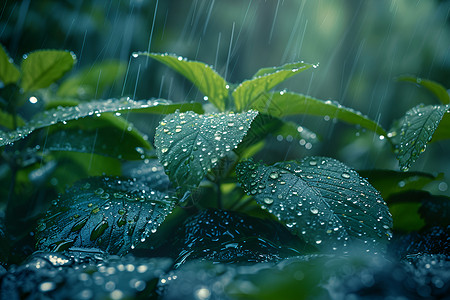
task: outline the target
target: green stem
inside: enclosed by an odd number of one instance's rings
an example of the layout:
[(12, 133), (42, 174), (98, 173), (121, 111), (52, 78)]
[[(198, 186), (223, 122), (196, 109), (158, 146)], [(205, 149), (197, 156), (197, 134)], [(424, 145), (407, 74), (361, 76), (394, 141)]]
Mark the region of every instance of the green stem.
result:
[(217, 205), (219, 209), (222, 209), (223, 208), (222, 197), (221, 191), (220, 180), (218, 180), (216, 181), (217, 197)]

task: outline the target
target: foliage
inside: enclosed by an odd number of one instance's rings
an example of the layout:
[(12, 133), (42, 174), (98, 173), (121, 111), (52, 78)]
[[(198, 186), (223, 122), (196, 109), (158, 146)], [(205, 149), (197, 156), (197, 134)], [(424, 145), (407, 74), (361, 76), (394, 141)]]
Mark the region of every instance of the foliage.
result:
[[(272, 90), (275, 86), (294, 75), (316, 66), (300, 62), (260, 70), (250, 79), (236, 85), (227, 82), (210, 66), (175, 55), (135, 52), (133, 58), (142, 55), (161, 62), (187, 78), (204, 94), (205, 103), (173, 103), (169, 100), (97, 99), (93, 87), (99, 85), (102, 90), (114, 82), (114, 75), (94, 84), (104, 69), (120, 77), (124, 69), (120, 62), (97, 66), (63, 79), (77, 59), (70, 52), (53, 50), (37, 51), (27, 55), (19, 69), (2, 48), (0, 52), (2, 89), (0, 146), (2, 153), (2, 192), (6, 214), (0, 238), (8, 241), (12, 250), (0, 248), (2, 264), (22, 263), (26, 255), (25, 247), (46, 252), (65, 252), (58, 257), (62, 261), (69, 261), (81, 253), (123, 256), (128, 253), (147, 256), (171, 256), (174, 260), (172, 276), (166, 260), (151, 261), (156, 270), (141, 281), (130, 282), (133, 292), (121, 286), (117, 276), (109, 297), (115, 298), (139, 296), (156, 297), (157, 293), (175, 298), (184, 293), (167, 283), (179, 276), (188, 283), (198, 280), (196, 270), (213, 284), (212, 277), (221, 273), (227, 285), (221, 291), (223, 297), (252, 299), (273, 298), (287, 286), (286, 298), (294, 298), (293, 291), (309, 298), (326, 295), (331, 289), (326, 290), (321, 283), (350, 269), (360, 273), (366, 263), (357, 259), (358, 255), (384, 255), (392, 237), (392, 229), (402, 223), (402, 214), (391, 215), (388, 206), (394, 207), (406, 193), (415, 194), (413, 202), (422, 227), (444, 226), (450, 200), (444, 196), (435, 196), (420, 189), (441, 177), (420, 173), (370, 170), (363, 173), (367, 180), (352, 168), (333, 158), (314, 156), (267, 165), (251, 158), (263, 148), (270, 133), (310, 143), (318, 142), (317, 134), (285, 117), (300, 115), (318, 116), (342, 121), (371, 131), (390, 144), (402, 171), (407, 171), (431, 141), (448, 139), (450, 135), (442, 126), (448, 123), (449, 107), (439, 85), (428, 81), (423, 86), (437, 94), (443, 105), (414, 107), (395, 123), (389, 133), (376, 121), (355, 110), (331, 101), (324, 101), (292, 92)], [(145, 274), (149, 261), (118, 265), (109, 259), (107, 268), (91, 261), (89, 273), (75, 268), (61, 278), (61, 284), (51, 281), (41, 283), (37, 292), (49, 296), (61, 295), (78, 276), (91, 280), (90, 274), (106, 272), (120, 273), (122, 267)], [(128, 112), (140, 113), (148, 123), (160, 121), (151, 139), (128, 121)], [(234, 267), (184, 264), (190, 260), (252, 264), (256, 267), (242, 272)], [(4, 282), (35, 271), (28, 265), (5, 276)], [(212, 292), (210, 286), (195, 286), (196, 299), (208, 299)], [(33, 232), (37, 242), (33, 247), (29, 241), (29, 231)], [(14, 286), (17, 297), (29, 292)], [(276, 283), (269, 283), (273, 269), (277, 275)], [(442, 209), (445, 217), (433, 218)], [(105, 289), (101, 289), (96, 292), (104, 298)], [(311, 285), (315, 286), (309, 294), (305, 292)], [(154, 279), (161, 279), (157, 289)]]

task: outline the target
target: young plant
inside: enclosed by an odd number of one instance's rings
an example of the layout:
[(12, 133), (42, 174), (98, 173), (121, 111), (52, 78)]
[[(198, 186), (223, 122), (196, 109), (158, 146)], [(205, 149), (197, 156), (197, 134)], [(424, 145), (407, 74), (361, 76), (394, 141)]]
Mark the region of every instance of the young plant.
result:
[[(303, 115), (326, 116), (370, 130), (388, 140), (399, 160), (401, 170), (407, 171), (430, 141), (448, 139), (449, 99), (436, 85), (426, 85), (439, 94), (442, 105), (418, 107), (412, 109), (387, 132), (382, 126), (359, 112), (331, 101), (322, 101), (309, 96), (287, 91), (272, 91), (279, 83), (314, 66), (303, 62), (290, 63), (279, 67), (259, 69), (252, 78), (237, 85), (228, 83), (208, 65), (174, 55), (136, 52), (132, 57), (145, 56), (163, 63), (187, 78), (204, 94), (204, 103), (174, 103), (164, 99), (134, 100), (128, 98), (86, 101), (78, 89), (83, 83), (80, 75), (67, 79), (56, 90), (48, 87), (73, 67), (74, 55), (63, 51), (38, 51), (26, 56), (20, 71), (2, 49), (0, 75), (3, 99), (0, 123), (4, 128), (0, 135), (3, 163), (9, 167), (10, 183), (6, 225), (12, 228), (17, 215), (28, 218), (15, 212), (37, 196), (37, 192), (22, 195), (17, 183), (41, 187), (48, 181), (60, 189), (67, 183), (74, 184), (52, 202), (45, 201), (44, 207), (50, 206), (45, 216), (36, 222), (42, 211), (34, 212), (31, 223), (35, 228), (37, 249), (45, 251), (89, 251), (100, 249), (102, 253), (122, 255), (139, 249), (149, 256), (173, 256), (176, 268), (190, 260), (199, 258), (222, 262), (254, 262), (277, 261), (305, 254), (345, 254), (356, 250), (366, 253), (384, 253), (392, 235), (393, 219), (380, 193), (369, 181), (380, 187), (381, 193), (390, 197), (394, 188), (381, 180), (388, 174), (400, 179), (402, 172), (370, 172), (368, 181), (350, 167), (332, 158), (316, 156), (278, 162), (272, 165), (254, 161), (251, 157), (262, 148), (269, 134), (291, 136), (305, 146), (317, 142), (317, 135), (299, 124), (283, 119), (288, 116)], [(165, 115), (156, 128), (153, 145), (121, 115), (129, 111), (143, 113), (150, 119), (152, 115)], [(93, 156), (108, 156), (114, 158), (91, 172)], [(69, 166), (77, 173), (67, 181), (59, 167)], [(26, 99), (31, 103), (32, 116), (20, 116)], [(313, 284), (318, 284), (323, 273), (312, 272)], [(13, 261), (4, 251), (2, 261), (6, 263)], [(108, 162), (116, 166), (112, 172), (108, 171)], [(39, 108), (34, 105), (35, 99), (44, 103)], [(428, 183), (426, 173), (419, 178)], [(76, 152), (87, 153), (81, 159)], [(31, 155), (33, 159), (24, 160), (25, 155)], [(309, 266), (305, 261), (299, 267)], [(29, 176), (25, 180), (20, 172)]]

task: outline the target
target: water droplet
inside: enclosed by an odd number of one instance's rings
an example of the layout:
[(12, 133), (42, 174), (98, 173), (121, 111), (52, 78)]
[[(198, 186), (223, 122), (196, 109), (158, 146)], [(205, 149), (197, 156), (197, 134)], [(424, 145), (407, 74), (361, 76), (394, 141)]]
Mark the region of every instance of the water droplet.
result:
[(162, 153), (166, 153), (168, 150), (168, 148), (162, 148), (161, 151)]
[(318, 214), (319, 211), (318, 210), (316, 207), (311, 207), (310, 210), (311, 213), (314, 214)]
[(102, 195), (104, 192), (105, 191), (101, 188), (96, 189), (94, 192), (96, 195)]
[(211, 295), (211, 291), (207, 288), (206, 287), (202, 287), (202, 288), (196, 290), (194, 294), (196, 299), (201, 300), (205, 300), (209, 299)]
[(57, 287), (56, 286), (55, 282), (42, 282), (39, 286), (40, 291), (45, 292), (43, 293), (48, 292), (53, 290)]
[(344, 179), (349, 179), (350, 178), (350, 174), (345, 172), (344, 171), (341, 175), (341, 177), (346, 178)]
[(263, 200), (264, 203), (268, 205), (272, 204), (274, 201), (272, 198), (267, 197), (266, 196)]
[(86, 218), (83, 218), (78, 221), (72, 226), (71, 231), (71, 232), (75, 232), (80, 230), (84, 227), (87, 222), (89, 218), (88, 217), (84, 217)]
[(91, 241), (93, 241), (100, 237), (109, 226), (108, 222), (106, 220), (102, 220), (99, 224), (97, 224), (91, 233), (90, 238)]
[(276, 179), (280, 177), (279, 176), (278, 172), (274, 172), (270, 173), (269, 177), (272, 179)]

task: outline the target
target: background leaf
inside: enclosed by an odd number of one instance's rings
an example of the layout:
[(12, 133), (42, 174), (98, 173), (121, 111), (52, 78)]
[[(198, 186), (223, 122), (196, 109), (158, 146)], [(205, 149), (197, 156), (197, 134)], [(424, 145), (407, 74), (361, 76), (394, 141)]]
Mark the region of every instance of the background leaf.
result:
[(65, 125), (61, 124), (52, 126), (50, 130), (46, 131), (45, 144), (45, 150), (56, 151), (67, 151), (88, 153), (92, 153), (122, 159), (132, 160), (139, 159), (144, 159), (148, 150), (153, 148), (145, 136), (130, 123), (123, 118), (109, 113), (104, 113), (100, 117), (90, 118), (86, 118), (72, 121)]
[[(419, 155), (424, 152), (429, 141), (431, 140), (434, 133), (444, 115), (450, 108), (450, 106), (426, 106), (420, 105), (409, 110), (399, 123), (400, 130), (399, 132), (391, 131), (390, 136), (394, 136), (394, 142), (398, 140), (398, 144), (396, 144), (397, 159), (399, 160), (400, 169), (403, 171), (408, 171), (412, 163), (416, 161)], [(399, 138), (395, 136), (399, 134)]]
[(99, 63), (84, 69), (78, 72), (67, 79), (60, 85), (56, 96), (63, 97), (75, 97), (85, 99), (94, 99), (102, 96), (104, 90), (116, 81), (121, 79), (125, 74), (127, 66), (124, 62), (113, 60), (112, 60)]
[(247, 193), (255, 198), (259, 204), (273, 214), (293, 232), (312, 245), (322, 250), (345, 250), (348, 245), (357, 242), (363, 248), (377, 251), (381, 245), (389, 240), (392, 221), (388, 208), (377, 191), (364, 179), (360, 177), (358, 173), (337, 160), (321, 157), (308, 157), (299, 162), (293, 161), (277, 163), (270, 167), (249, 161), (240, 163), (237, 167), (237, 172), (239, 182)]
[(221, 158), (225, 156), (228, 152), (235, 149), (247, 133), (253, 120), (258, 114), (255, 110), (242, 113), (221, 113), (217, 114), (201, 115), (191, 112), (171, 114), (162, 120), (156, 130), (155, 139), (155, 145), (158, 157), (161, 163), (164, 167), (172, 182), (179, 186), (197, 186), (209, 170), (215, 166)]
[(375, 187), (379, 192), (385, 201), (390, 195), (410, 190), (419, 190), (421, 189), (431, 182), (444, 179), (442, 173), (437, 176), (428, 173), (420, 172), (404, 172), (389, 170), (378, 170), (369, 170), (357, 171), (360, 175), (368, 180), (374, 188)]
[(237, 111), (247, 110), (252, 108), (252, 103), (255, 101), (265, 93), (269, 91), (277, 85), (296, 74), (297, 74), (311, 67), (313, 65), (300, 62), (295, 63), (291, 63), (278, 67), (260, 69), (254, 76), (252, 79), (242, 82), (232, 93)]
[(62, 77), (67, 71), (71, 70), (76, 60), (75, 55), (67, 51), (51, 50), (41, 50), (30, 53), (26, 56), (21, 65), (22, 73), (22, 79), (21, 86), (26, 92), (48, 87), (51, 84)]
[(42, 112), (34, 116), (25, 126), (21, 127), (14, 131), (8, 132), (4, 132), (0, 131), (0, 146), (10, 144), (25, 137), (36, 129), (47, 127), (52, 125), (90, 116), (94, 115), (100, 115), (106, 112), (114, 112), (136, 110), (144, 110), (147, 112), (165, 110), (160, 106), (164, 106), (170, 104), (170, 102), (162, 100), (158, 100), (136, 101), (123, 98), (121, 99), (114, 99), (93, 101), (80, 104), (76, 106), (66, 107), (60, 107)]
[(439, 99), (439, 101), (443, 104), (450, 104), (450, 96), (445, 88), (445, 87), (438, 83), (427, 79), (418, 78), (413, 76), (402, 76), (397, 79), (400, 81), (406, 81), (411, 82), (424, 87)]
[(181, 74), (193, 83), (207, 98), (213, 104), (221, 111), (225, 111), (226, 101), (228, 95), (227, 82), (209, 66), (201, 62), (193, 61), (189, 61), (180, 56), (166, 54), (162, 54), (142, 52), (133, 53), (133, 56), (142, 55), (148, 56), (166, 65)]
[(328, 117), (342, 121), (350, 124), (357, 125), (370, 130), (380, 135), (386, 136), (387, 134), (385, 130), (376, 122), (365, 116), (360, 112), (343, 106), (338, 103), (329, 100), (325, 101), (319, 100), (312, 97), (300, 94), (281, 91), (283, 92), (267, 93), (262, 97), (260, 97), (250, 105), (250, 108), (258, 110), (259, 112), (268, 114), (273, 116), (280, 117), (302, 114), (308, 115)]
[(124, 254), (155, 232), (176, 204), (176, 199), (163, 192), (149, 190), (131, 180), (104, 177), (84, 180), (77, 183), (58, 198), (41, 221), (37, 228), (38, 248), (53, 251), (61, 251), (73, 246), (78, 247), (99, 248), (111, 254)]
[[(14, 129), (14, 116), (2, 110), (0, 110), (0, 126), (2, 126), (9, 129)], [(16, 120), (17, 126), (21, 126), (25, 125), (25, 121), (18, 115), (16, 115)]]
[(20, 75), (20, 70), (15, 66), (13, 61), (6, 52), (3, 46), (3, 45), (0, 44), (0, 81), (5, 85), (12, 83), (16, 83), (19, 79), (21, 74)]

